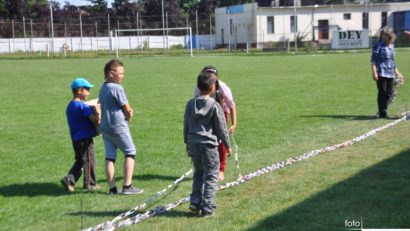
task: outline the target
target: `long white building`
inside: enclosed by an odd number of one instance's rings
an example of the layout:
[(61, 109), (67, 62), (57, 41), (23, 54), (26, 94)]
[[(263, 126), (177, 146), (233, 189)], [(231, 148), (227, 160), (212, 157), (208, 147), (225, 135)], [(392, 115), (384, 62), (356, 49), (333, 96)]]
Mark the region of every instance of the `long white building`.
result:
[(295, 41), (298, 37), (303, 41), (313, 41), (323, 43), (331, 43), (333, 31), (368, 31), (369, 36), (375, 36), (381, 27), (388, 25), (393, 27), (393, 12), (410, 11), (410, 2), (392, 3), (384, 3), (374, 4), (364, 0), (362, 4), (301, 6), (297, 3), (295, 7), (283, 7), (279, 5), (279, 1), (272, 1), (272, 5), (268, 7), (260, 7), (255, 3), (218, 8), (215, 11), (215, 28), (216, 42), (217, 46), (222, 47), (244, 46), (247, 44), (253, 47), (262, 48), (271, 46), (272, 43), (283, 42), (283, 43)]

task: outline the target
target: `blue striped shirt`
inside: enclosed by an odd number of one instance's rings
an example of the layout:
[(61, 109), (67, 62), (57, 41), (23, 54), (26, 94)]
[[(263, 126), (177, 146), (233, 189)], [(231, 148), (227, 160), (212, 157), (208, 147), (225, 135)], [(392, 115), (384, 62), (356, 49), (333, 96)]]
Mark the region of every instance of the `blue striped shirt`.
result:
[(372, 51), (371, 62), (376, 65), (377, 71), (379, 76), (387, 78), (393, 78), (395, 73), (396, 66), (395, 61), (395, 55), (394, 46), (392, 45), (390, 46), (383, 42), (384, 41), (378, 41), (373, 47)]

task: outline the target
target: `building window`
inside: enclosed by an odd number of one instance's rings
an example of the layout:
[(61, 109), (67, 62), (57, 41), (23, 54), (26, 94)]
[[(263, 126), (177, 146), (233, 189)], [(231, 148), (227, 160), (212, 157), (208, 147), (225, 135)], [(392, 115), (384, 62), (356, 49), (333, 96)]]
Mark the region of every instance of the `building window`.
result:
[(368, 19), (369, 21), (369, 16), (367, 12), (364, 12), (362, 15), (362, 27), (363, 29), (367, 29), (369, 28)]
[(233, 21), (231, 18), (229, 21), (230, 33), (231, 36), (233, 33)]
[(290, 16), (290, 25), (291, 31), (292, 33), (297, 32), (297, 15), (296, 17), (294, 16)]
[(274, 32), (274, 16), (268, 16), (267, 19), (267, 33), (269, 34), (273, 34)]
[(387, 12), (382, 12), (381, 15), (381, 27), (387, 26)]
[(344, 13), (343, 15), (343, 19), (346, 20), (351, 20), (351, 14), (349, 13)]

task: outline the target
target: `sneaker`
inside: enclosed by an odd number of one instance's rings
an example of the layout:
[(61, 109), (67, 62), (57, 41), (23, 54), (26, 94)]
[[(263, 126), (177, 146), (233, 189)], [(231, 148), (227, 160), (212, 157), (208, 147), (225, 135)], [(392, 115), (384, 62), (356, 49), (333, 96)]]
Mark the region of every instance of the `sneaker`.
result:
[(215, 214), (214, 210), (213, 212), (208, 212), (204, 210), (202, 210), (202, 215), (201, 216), (202, 218), (206, 218), (213, 217)]
[(189, 210), (197, 214), (201, 213), (200, 212), (200, 206), (196, 204), (191, 203), (189, 206)]
[(62, 178), (60, 182), (61, 182), (61, 183), (65, 189), (66, 190), (70, 192), (74, 192), (75, 188), (74, 189), (74, 185), (72, 185), (68, 177), (69, 176), (66, 176)]
[(376, 117), (377, 118), (388, 118), (390, 117), (386, 114), (388, 113), (381, 113), (377, 112)]
[(112, 187), (114, 188), (110, 188), (108, 193), (109, 195), (113, 195), (118, 194), (118, 192), (117, 187)]
[(144, 192), (144, 190), (143, 189), (139, 189), (134, 187), (131, 185), (129, 188), (123, 187), (122, 192), (122, 194), (127, 195), (140, 194)]

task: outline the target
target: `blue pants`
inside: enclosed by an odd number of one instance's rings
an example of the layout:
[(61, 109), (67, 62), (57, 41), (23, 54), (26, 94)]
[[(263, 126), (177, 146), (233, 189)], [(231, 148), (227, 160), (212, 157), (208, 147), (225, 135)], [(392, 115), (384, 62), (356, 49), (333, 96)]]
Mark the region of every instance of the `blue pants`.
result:
[(189, 144), (189, 154), (193, 162), (194, 170), (192, 189), (192, 192), (190, 196), (190, 202), (193, 204), (200, 205), (203, 211), (210, 213), (214, 211), (216, 207), (215, 199), (216, 193), (218, 189), (218, 184), (219, 166), (220, 164), (218, 150), (217, 146), (206, 144), (198, 144)]

